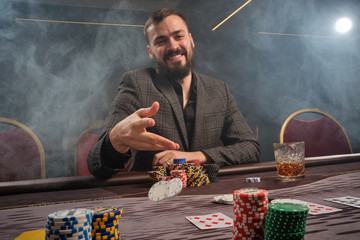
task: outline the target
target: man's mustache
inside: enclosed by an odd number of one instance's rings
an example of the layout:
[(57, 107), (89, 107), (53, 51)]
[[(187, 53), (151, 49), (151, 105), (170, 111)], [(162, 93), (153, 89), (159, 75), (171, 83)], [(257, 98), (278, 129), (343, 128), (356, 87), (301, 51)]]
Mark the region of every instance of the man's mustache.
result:
[(183, 55), (187, 56), (187, 54), (186, 50), (182, 48), (179, 48), (175, 50), (169, 50), (164, 56), (164, 60), (168, 60), (171, 56), (181, 54), (185, 54)]

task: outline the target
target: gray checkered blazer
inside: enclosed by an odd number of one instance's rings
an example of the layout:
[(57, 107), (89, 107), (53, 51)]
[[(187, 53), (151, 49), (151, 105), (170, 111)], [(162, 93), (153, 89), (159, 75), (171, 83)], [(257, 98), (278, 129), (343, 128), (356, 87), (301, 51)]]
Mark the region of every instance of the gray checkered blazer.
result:
[[(140, 108), (149, 107), (154, 101), (158, 101), (160, 105), (159, 111), (153, 118), (157, 124), (153, 127), (146, 130), (155, 133), (167, 138), (179, 144), (182, 151), (202, 151), (210, 157), (212, 161), (220, 166), (258, 162), (260, 157), (259, 145), (255, 139), (251, 130), (237, 107), (234, 97), (230, 94), (228, 85), (223, 82), (195, 72), (192, 73), (197, 80), (197, 91), (196, 114), (192, 144), (189, 145), (182, 108), (175, 91), (167, 79), (158, 75), (153, 68), (133, 71), (123, 74), (118, 93), (115, 98), (109, 113), (105, 121), (103, 130), (98, 142), (89, 153), (88, 164), (90, 172), (96, 176), (110, 176), (119, 171), (125, 166), (124, 155), (115, 156), (104, 153), (105, 145), (109, 145), (108, 134), (117, 123)], [(131, 171), (141, 171), (151, 170), (153, 157), (156, 152), (146, 151), (134, 151)], [(219, 145), (220, 139), (223, 144)]]

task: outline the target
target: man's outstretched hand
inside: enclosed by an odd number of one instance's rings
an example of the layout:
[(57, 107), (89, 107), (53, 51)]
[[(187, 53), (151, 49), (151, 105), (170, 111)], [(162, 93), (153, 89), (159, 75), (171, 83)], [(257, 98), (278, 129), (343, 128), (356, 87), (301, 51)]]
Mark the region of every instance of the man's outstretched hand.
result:
[(115, 127), (111, 130), (109, 135), (111, 143), (116, 150), (121, 153), (126, 153), (129, 149), (129, 148), (137, 150), (148, 150), (152, 151), (165, 150), (178, 150), (180, 146), (176, 143), (159, 135), (152, 133), (146, 131), (146, 128), (155, 126), (155, 121), (151, 117), (157, 113), (159, 109), (159, 102), (154, 102), (151, 107), (146, 108), (142, 108), (138, 110), (121, 121), (115, 125)]

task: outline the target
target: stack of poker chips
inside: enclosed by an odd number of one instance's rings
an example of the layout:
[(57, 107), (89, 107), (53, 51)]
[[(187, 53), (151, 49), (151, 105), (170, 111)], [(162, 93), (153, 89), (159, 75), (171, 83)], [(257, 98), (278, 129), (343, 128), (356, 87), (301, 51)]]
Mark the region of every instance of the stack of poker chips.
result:
[(233, 192), (234, 207), (233, 226), (233, 232), (232, 230), (234, 240), (241, 239), (252, 239), (256, 240), (260, 239), (264, 239), (264, 234), (265, 224), (268, 206), (268, 191), (260, 189), (240, 189)]
[(106, 239), (111, 240), (115, 240), (122, 239), (120, 238), (118, 226), (119, 228), (119, 218), (120, 218), (123, 211), (123, 209), (122, 208), (114, 207), (101, 207), (92, 209), (93, 210), (92, 225), (91, 235), (93, 240), (101, 240)]
[(202, 172), (203, 167), (201, 166), (196, 166), (194, 165), (196, 164), (187, 162), (188, 163), (183, 164), (184, 169), (187, 177), (187, 186), (190, 187), (197, 187), (209, 184), (211, 182), (210, 181), (207, 175)]
[(167, 175), (166, 168), (163, 166), (154, 166), (153, 169), (153, 171), (148, 171), (149, 176), (152, 183), (155, 183), (162, 180), (166, 180), (166, 181), (170, 180), (170, 177), (167, 177)]
[(182, 186), (183, 188), (187, 186), (187, 174), (186, 176), (185, 170), (172, 170), (170, 171), (171, 177), (172, 178), (179, 178), (181, 180), (182, 184)]
[(306, 205), (297, 203), (280, 202), (276, 203), (271, 203), (268, 208), (268, 211), (265, 228), (265, 240), (280, 239), (286, 239), (293, 240), (304, 239), (305, 234), (306, 230), (306, 220), (308, 213), (309, 209)]
[(220, 168), (217, 164), (205, 164), (204, 167), (206, 169), (205, 174), (207, 174), (209, 178), (210, 182), (218, 182), (217, 175)]
[(92, 225), (91, 224), (93, 215), (93, 211), (88, 209), (68, 209), (70, 210), (65, 210), (52, 213), (48, 215), (48, 219), (45, 231), (46, 232), (45, 239), (51, 240), (58, 239), (64, 240), (69, 239), (91, 239), (91, 229)]
[(173, 163), (171, 167), (171, 170), (182, 170), (184, 169), (183, 164), (187, 163), (186, 162), (186, 158), (177, 158), (179, 159), (175, 159), (174, 158)]

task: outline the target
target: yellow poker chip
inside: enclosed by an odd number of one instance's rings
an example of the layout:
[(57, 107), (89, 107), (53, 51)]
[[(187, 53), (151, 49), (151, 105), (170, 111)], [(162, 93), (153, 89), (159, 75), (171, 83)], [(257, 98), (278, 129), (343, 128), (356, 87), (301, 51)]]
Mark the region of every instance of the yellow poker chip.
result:
[(117, 215), (121, 216), (122, 212), (123, 212), (123, 208), (117, 207), (97, 207), (99, 208), (94, 208), (92, 209), (93, 213), (93, 218), (113, 217)]
[(116, 220), (118, 220), (120, 216), (119, 215), (115, 215), (115, 216), (98, 218), (93, 217), (92, 221), (95, 222), (108, 222)]

